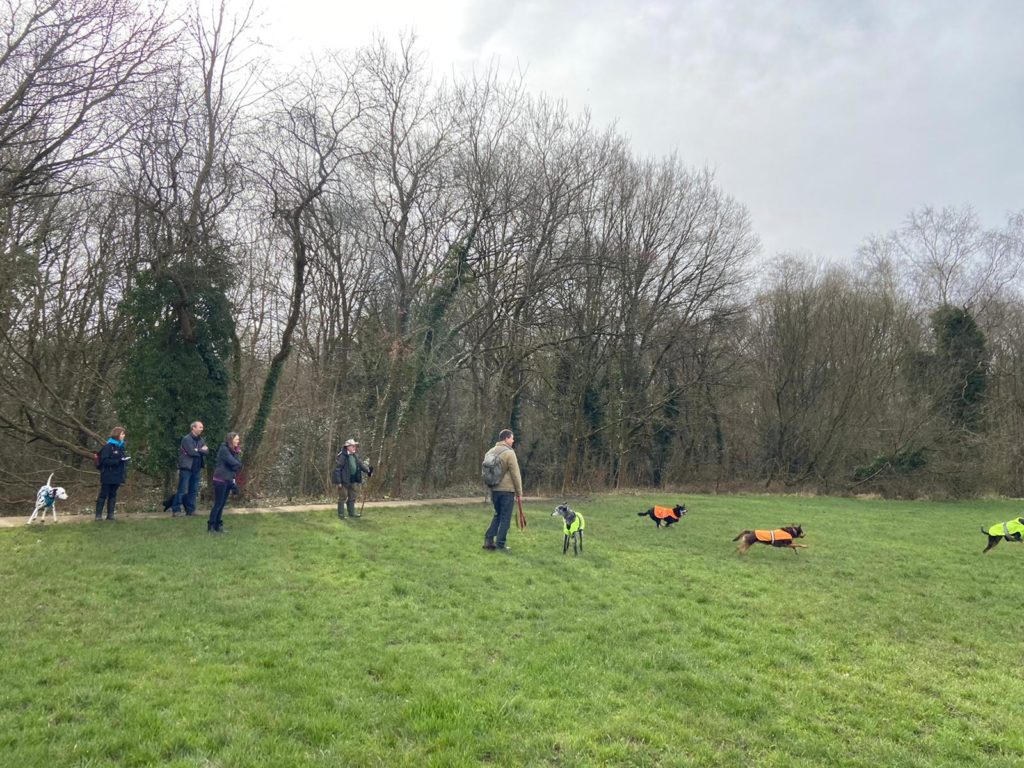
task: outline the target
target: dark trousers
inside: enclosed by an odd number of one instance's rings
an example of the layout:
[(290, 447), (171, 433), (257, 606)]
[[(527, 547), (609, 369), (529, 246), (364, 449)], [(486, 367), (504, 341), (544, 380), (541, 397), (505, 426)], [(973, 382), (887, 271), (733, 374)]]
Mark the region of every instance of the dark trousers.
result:
[(216, 479), (213, 483), (214, 501), (210, 514), (208, 525), (208, 529), (215, 530), (222, 530), (222, 522), (223, 512), (231, 486), (227, 483), (217, 482)]
[(515, 501), (515, 496), (514, 492), (492, 491), (491, 495), (495, 512), (492, 520), (485, 534), (485, 542), (493, 542), (498, 548), (505, 547), (507, 534), (510, 527)]
[(107, 517), (110, 519), (114, 518), (116, 501), (119, 484), (101, 484), (99, 494), (96, 502), (95, 515), (101, 518), (105, 502), (107, 507)]
[(180, 512), (183, 505), (187, 514), (191, 515), (195, 512), (196, 502), (201, 476), (201, 469), (189, 470), (179, 469), (179, 478), (178, 487), (172, 503), (172, 511), (176, 513)]

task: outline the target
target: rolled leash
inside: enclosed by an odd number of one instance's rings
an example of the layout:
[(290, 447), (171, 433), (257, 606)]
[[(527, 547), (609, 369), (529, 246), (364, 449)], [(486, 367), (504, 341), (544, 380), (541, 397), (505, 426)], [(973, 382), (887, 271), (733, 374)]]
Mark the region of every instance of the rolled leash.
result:
[(526, 528), (527, 524), (522, 505), (521, 497), (517, 496), (516, 498), (518, 503), (518, 518), (517, 520), (519, 530), (524, 530)]

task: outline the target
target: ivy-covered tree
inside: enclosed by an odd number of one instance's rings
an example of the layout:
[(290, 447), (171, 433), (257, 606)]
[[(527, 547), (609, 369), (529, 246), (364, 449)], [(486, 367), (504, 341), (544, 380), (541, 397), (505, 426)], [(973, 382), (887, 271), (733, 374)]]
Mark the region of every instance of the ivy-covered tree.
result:
[(179, 291), (171, 281), (154, 273), (145, 273), (122, 303), (121, 309), (133, 327), (135, 341), (124, 362), (117, 389), (118, 410), (130, 435), (134, 464), (139, 470), (168, 481), (175, 470), (179, 440), (193, 420), (202, 420), (212, 444), (224, 435), (228, 427), (230, 377), (226, 363), (231, 352), (233, 322), (223, 290), (212, 284), (194, 289), (192, 304), (186, 309), (192, 325), (184, 331), (174, 304)]
[(944, 305), (931, 315), (932, 331), (935, 339), (934, 372), (936, 379), (936, 407), (946, 416), (952, 429), (975, 433), (981, 432), (983, 424), (983, 409), (988, 380), (988, 356), (985, 337), (968, 309)]

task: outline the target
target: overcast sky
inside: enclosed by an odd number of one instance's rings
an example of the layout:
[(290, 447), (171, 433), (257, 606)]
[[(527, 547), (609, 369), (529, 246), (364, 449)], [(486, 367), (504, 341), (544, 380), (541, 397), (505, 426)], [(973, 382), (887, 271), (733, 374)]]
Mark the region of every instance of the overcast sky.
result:
[(850, 258), (865, 237), (894, 230), (911, 210), (926, 205), (974, 206), (986, 226), (1001, 227), (1008, 212), (1024, 209), (1024, 0), (763, 0), (275, 0), (264, 17), (268, 40), (290, 52), (361, 46), (378, 33), (396, 42), (400, 33), (414, 30), (437, 75), (497, 60), (500, 66), (525, 69), (528, 90), (564, 99), (575, 111), (588, 105), (598, 127), (615, 122), (639, 155), (664, 156), (675, 151), (686, 164), (712, 168), (722, 188), (748, 207), (767, 256), (786, 251), (833, 259)]

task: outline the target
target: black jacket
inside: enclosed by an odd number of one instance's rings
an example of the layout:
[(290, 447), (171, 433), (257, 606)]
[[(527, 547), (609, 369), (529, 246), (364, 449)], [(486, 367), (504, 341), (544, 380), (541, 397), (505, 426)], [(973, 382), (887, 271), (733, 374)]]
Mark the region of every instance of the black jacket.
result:
[(126, 447), (107, 442), (99, 452), (100, 482), (105, 485), (113, 484), (122, 485), (126, 479), (127, 461), (122, 460), (128, 455)]
[(219, 449), (216, 458), (216, 464), (213, 476), (213, 481), (222, 481), (229, 484), (234, 481), (236, 474), (240, 471), (243, 466), (238, 454), (232, 451), (226, 443), (222, 443)]
[(368, 477), (372, 474), (372, 470), (368, 463), (356, 454), (351, 455), (355, 457), (356, 471), (354, 475), (352, 474), (348, 459), (349, 454), (344, 449), (337, 455), (331, 481), (336, 485), (349, 485), (358, 484), (362, 482), (364, 475)]
[(181, 440), (179, 452), (178, 468), (184, 470), (195, 471), (203, 468), (205, 461), (205, 454), (199, 450), (207, 445), (202, 437), (195, 438), (190, 431)]

